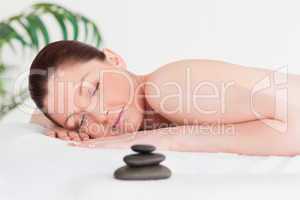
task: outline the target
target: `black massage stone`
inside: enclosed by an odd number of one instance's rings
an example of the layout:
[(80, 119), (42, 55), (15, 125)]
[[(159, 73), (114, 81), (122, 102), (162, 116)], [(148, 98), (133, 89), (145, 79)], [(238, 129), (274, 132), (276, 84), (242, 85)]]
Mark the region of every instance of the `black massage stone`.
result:
[(117, 179), (126, 180), (152, 180), (165, 179), (170, 177), (171, 175), (171, 171), (166, 167), (161, 165), (157, 165), (157, 166), (134, 167), (124, 166), (115, 171), (114, 175)]
[(153, 153), (154, 154), (150, 153), (152, 154), (133, 154), (125, 156), (123, 160), (129, 166), (133, 167), (146, 166), (153, 165), (157, 165), (163, 161), (165, 160), (165, 156), (161, 154)]
[(143, 153), (148, 154), (146, 153), (151, 153), (156, 150), (155, 146), (149, 145), (145, 145), (139, 144), (137, 145), (133, 145), (131, 148), (132, 150), (138, 153)]
[(134, 145), (130, 148), (134, 151), (139, 153), (135, 154), (126, 155), (123, 160), (126, 164), (126, 166), (121, 167), (117, 169), (114, 173), (114, 178), (122, 180), (151, 180), (166, 179), (170, 177), (171, 173), (170, 169), (160, 164), (161, 162), (165, 160), (165, 155), (157, 153), (152, 153), (156, 148), (150, 145)]

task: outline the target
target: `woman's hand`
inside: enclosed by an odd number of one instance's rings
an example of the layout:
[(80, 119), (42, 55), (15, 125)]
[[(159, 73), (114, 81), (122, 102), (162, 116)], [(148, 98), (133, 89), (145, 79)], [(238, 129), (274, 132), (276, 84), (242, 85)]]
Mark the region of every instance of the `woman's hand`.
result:
[(58, 127), (51, 127), (53, 128), (48, 128), (46, 131), (46, 135), (52, 137), (58, 138), (64, 140), (77, 141), (77, 142), (81, 141), (85, 141), (90, 140), (90, 138), (88, 134), (81, 132), (83, 133), (79, 133), (75, 131), (72, 131)]
[(66, 129), (61, 128), (54, 125), (50, 120), (46, 118), (44, 114), (38, 111), (35, 111), (34, 114), (33, 114), (30, 122), (38, 124), (46, 128), (46, 135), (52, 137), (64, 140), (77, 141), (86, 141), (90, 139), (89, 135), (84, 133), (79, 133), (75, 131), (70, 131)]
[(171, 134), (164, 134), (164, 130), (160, 129), (154, 129), (156, 130), (141, 131), (129, 133), (125, 133), (120, 135), (110, 136), (95, 139), (87, 141), (73, 142), (69, 144), (72, 146), (87, 148), (93, 148), (124, 149), (129, 149), (132, 145), (137, 144), (148, 144), (156, 146), (158, 150), (171, 150), (171, 146), (174, 145), (173, 142), (173, 135)]

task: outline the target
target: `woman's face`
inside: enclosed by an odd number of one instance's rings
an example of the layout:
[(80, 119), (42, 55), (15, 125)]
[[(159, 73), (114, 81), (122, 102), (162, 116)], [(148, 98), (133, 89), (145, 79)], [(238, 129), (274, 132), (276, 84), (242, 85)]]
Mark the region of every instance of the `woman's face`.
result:
[(48, 79), (48, 92), (44, 100), (44, 104), (48, 111), (48, 113), (54, 120), (67, 129), (82, 131), (88, 134), (93, 138), (101, 137), (129, 132), (137, 131), (143, 119), (143, 107), (142, 94), (140, 94), (141, 88), (137, 83), (137, 77), (130, 73), (124, 68), (118, 66), (107, 61), (92, 60), (87, 62), (81, 63), (70, 62), (61, 65), (57, 69)]

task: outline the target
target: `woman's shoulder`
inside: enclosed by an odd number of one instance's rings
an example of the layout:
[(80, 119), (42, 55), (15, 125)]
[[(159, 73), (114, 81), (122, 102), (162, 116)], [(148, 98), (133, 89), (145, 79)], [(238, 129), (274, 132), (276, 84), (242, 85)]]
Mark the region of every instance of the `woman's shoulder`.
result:
[(231, 64), (231, 63), (219, 60), (207, 59), (194, 59), (190, 58), (192, 59), (183, 59), (170, 62), (162, 65), (157, 68), (151, 75), (156, 75), (163, 72), (168, 71), (173, 71), (183, 69), (189, 66), (194, 67), (194, 66), (201, 67), (216, 65), (221, 64)]

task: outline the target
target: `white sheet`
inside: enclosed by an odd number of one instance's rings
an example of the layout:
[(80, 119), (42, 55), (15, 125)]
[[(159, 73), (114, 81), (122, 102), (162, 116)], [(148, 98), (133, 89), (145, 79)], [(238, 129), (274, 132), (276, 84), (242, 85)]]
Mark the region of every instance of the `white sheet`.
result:
[(123, 156), (131, 152), (130, 150), (84, 149), (67, 146), (65, 142), (42, 135), (41, 130), (38, 126), (27, 124), (7, 124), (0, 127), (0, 200), (7, 200), (24, 199), (62, 200), (137, 199), (198, 199), (251, 199), (255, 198), (282, 199), (295, 199), (300, 196), (298, 191), (299, 185), (300, 157), (265, 157), (243, 156), (231, 154), (222, 154), (163, 152), (168, 158), (163, 163), (173, 171), (172, 177), (168, 180), (154, 181), (119, 181), (112, 178), (113, 171), (124, 164), (122, 160)]

